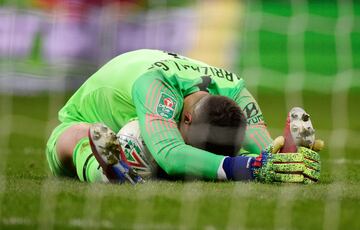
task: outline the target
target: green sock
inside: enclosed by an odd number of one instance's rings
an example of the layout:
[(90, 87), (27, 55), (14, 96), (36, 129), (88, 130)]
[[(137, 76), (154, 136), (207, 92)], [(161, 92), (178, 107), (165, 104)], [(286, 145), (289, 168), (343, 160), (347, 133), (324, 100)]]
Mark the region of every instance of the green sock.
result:
[(77, 144), (74, 150), (73, 155), (73, 162), (76, 168), (77, 174), (80, 181), (93, 182), (102, 182), (104, 181), (104, 177), (103, 177), (101, 168), (100, 168), (99, 164), (93, 155), (92, 152), (89, 141), (88, 137), (81, 139)]

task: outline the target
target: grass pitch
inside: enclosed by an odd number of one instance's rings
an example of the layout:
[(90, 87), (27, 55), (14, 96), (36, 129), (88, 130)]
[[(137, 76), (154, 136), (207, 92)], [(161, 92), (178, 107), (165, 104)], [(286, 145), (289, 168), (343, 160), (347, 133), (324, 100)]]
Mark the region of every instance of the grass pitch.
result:
[[(253, 183), (221, 183), (196, 181), (186, 182), (151, 181), (140, 186), (100, 184), (86, 184), (74, 180), (54, 178), (48, 172), (44, 152), (46, 140), (51, 130), (56, 124), (56, 113), (66, 100), (65, 95), (22, 96), (0, 96), (1, 105), (0, 116), (0, 200), (0, 229), (169, 229), (360, 229), (360, 157), (357, 136), (360, 130), (357, 107), (360, 96), (354, 92), (349, 92), (347, 116), (344, 121), (336, 121), (342, 124), (346, 123), (352, 129), (346, 130), (349, 135), (337, 143), (333, 143), (333, 111), (332, 96), (312, 93), (304, 94), (304, 107), (312, 116), (313, 122), (318, 131), (318, 135), (325, 139), (328, 147), (322, 153), (323, 166), (321, 183), (314, 185), (276, 185)], [(286, 111), (283, 93), (263, 91), (257, 97), (274, 136), (280, 135), (285, 121)], [(344, 140), (345, 150), (340, 146)]]

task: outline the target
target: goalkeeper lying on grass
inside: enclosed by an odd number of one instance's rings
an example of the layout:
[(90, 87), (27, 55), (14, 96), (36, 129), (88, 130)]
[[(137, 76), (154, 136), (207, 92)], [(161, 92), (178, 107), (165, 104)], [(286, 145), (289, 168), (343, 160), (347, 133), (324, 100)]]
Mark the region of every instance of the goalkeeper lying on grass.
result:
[[(133, 119), (138, 118), (142, 136), (153, 158), (168, 177), (193, 177), (211, 180), (255, 180), (263, 182), (296, 182), (301, 183), (318, 180), (320, 175), (320, 166), (319, 155), (310, 149), (302, 148), (291, 153), (281, 154), (273, 154), (272, 140), (266, 128), (260, 108), (250, 93), (246, 90), (243, 79), (226, 70), (210, 66), (202, 62), (174, 54), (156, 50), (139, 50), (120, 55), (103, 66), (82, 85), (59, 112), (60, 125), (55, 128), (47, 143), (47, 159), (51, 170), (55, 176), (67, 176), (90, 182), (107, 181), (138, 183), (143, 180), (119, 157), (120, 152), (114, 132), (118, 132), (123, 126)], [(241, 150), (252, 154), (246, 155), (237, 155)]]

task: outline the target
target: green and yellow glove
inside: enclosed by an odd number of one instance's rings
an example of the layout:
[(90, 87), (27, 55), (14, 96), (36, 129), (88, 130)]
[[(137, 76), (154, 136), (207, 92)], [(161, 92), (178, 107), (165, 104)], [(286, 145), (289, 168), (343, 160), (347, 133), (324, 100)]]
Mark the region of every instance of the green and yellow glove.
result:
[[(304, 164), (305, 166), (303, 176), (304, 174), (304, 183), (306, 184), (318, 182), (320, 178), (321, 166), (320, 156), (318, 152), (324, 148), (324, 143), (321, 139), (317, 139), (310, 148), (302, 147), (298, 147), (298, 153), (299, 153), (303, 156), (304, 160)], [(268, 151), (274, 154), (279, 152), (279, 151), (284, 145), (284, 137), (282, 136), (278, 136), (268, 148)], [(284, 153), (287, 154), (289, 153)]]
[(255, 180), (262, 182), (269, 183), (275, 182), (294, 183), (303, 183), (304, 179), (304, 172), (305, 168), (303, 155), (300, 153), (271, 153), (265, 151), (259, 155), (252, 164), (252, 169)]
[(320, 157), (319, 153), (308, 148), (302, 147), (298, 147), (298, 152), (303, 155), (304, 159), (304, 163), (305, 167), (303, 175), (304, 175), (304, 183), (307, 184), (314, 183), (318, 181), (319, 181), (320, 177), (321, 167)]
[(240, 180), (253, 180), (266, 183), (278, 182), (291, 183), (303, 183), (304, 179), (304, 175), (303, 175), (305, 168), (303, 155), (300, 153), (272, 153), (265, 151), (256, 157), (243, 155), (234, 157), (226, 157), (223, 162), (222, 167), (225, 172), (227, 179), (239, 181)]
[[(318, 181), (320, 177), (320, 156), (316, 151), (303, 147), (299, 147), (297, 153), (279, 153), (279, 151), (284, 144), (284, 137), (280, 137), (275, 139), (273, 143), (264, 151), (258, 156), (254, 156), (254, 154), (249, 154), (232, 157), (226, 157), (223, 162), (222, 167), (228, 180), (254, 180), (266, 183), (280, 182), (285, 183), (304, 183), (306, 184)], [(312, 149), (318, 149), (313, 146)]]

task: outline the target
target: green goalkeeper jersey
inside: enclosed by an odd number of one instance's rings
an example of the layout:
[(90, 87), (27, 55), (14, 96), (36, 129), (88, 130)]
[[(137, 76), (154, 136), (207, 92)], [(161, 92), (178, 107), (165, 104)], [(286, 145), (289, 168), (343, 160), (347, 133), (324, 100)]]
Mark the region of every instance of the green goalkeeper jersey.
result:
[(178, 55), (157, 50), (138, 50), (120, 55), (107, 63), (95, 73), (80, 87), (59, 112), (59, 121), (64, 122), (71, 122), (76, 121), (93, 123), (102, 122), (116, 132), (132, 119), (138, 118), (143, 139), (152, 155), (161, 168), (165, 170), (169, 175), (190, 176), (196, 176), (211, 179), (223, 178), (222, 166), (223, 156), (214, 154), (185, 144), (178, 129), (178, 124), (182, 110), (184, 97), (192, 93), (203, 90), (215, 95), (222, 95), (231, 98), (237, 102), (243, 110), (248, 120), (244, 149), (252, 153), (258, 153), (272, 141), (263, 122), (262, 115), (256, 103), (244, 87), (244, 81), (235, 74), (220, 68), (214, 67), (202, 62)]

